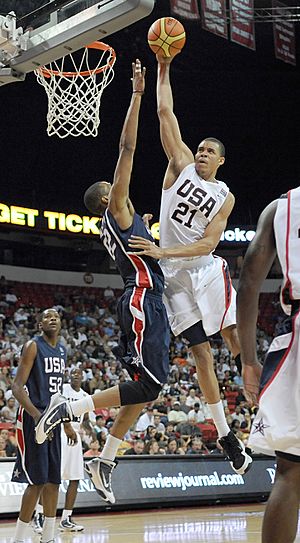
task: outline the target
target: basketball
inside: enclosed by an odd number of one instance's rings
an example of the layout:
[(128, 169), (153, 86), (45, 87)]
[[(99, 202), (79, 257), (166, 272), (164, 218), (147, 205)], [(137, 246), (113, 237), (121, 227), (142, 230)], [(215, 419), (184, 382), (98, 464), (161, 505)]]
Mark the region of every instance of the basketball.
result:
[(185, 31), (183, 26), (179, 21), (172, 17), (164, 17), (155, 21), (151, 26), (148, 32), (148, 43), (152, 51), (160, 56), (168, 57), (172, 57), (179, 53), (184, 46), (186, 39)]

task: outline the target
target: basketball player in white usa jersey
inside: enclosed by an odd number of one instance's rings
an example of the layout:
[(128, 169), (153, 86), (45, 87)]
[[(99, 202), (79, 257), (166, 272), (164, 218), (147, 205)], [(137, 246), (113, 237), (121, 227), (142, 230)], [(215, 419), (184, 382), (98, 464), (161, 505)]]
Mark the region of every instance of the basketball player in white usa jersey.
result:
[[(238, 297), (238, 330), (241, 343), (241, 352), (245, 392), (251, 402), (256, 404), (259, 394), (259, 410), (253, 422), (249, 442), (250, 446), (258, 452), (276, 455), (277, 464), (275, 482), (265, 512), (262, 533), (262, 543), (292, 543), (296, 539), (300, 493), (300, 404), (299, 399), (300, 375), (300, 186), (269, 205), (260, 216), (255, 237), (251, 243), (246, 254), (239, 282)], [(288, 317), (270, 346), (263, 367), (258, 362), (256, 350), (256, 326), (258, 311), (259, 292), (277, 252), (284, 277), (281, 295), (281, 304)]]
[(229, 348), (240, 366), (240, 349), (236, 331), (235, 291), (232, 286), (227, 263), (221, 258), (213, 255), (234, 205), (234, 196), (230, 193), (226, 184), (216, 179), (217, 169), (226, 162), (224, 145), (218, 140), (212, 137), (203, 140), (199, 145), (195, 156), (182, 140), (178, 122), (173, 111), (173, 100), (169, 75), (171, 58), (158, 58), (157, 96), (161, 141), (169, 162), (163, 182), (160, 221), (160, 248), (140, 238), (132, 237), (132, 247), (143, 249), (145, 254), (159, 258), (165, 277), (165, 302), (172, 330), (175, 335), (181, 334), (189, 343), (195, 359), (199, 384), (209, 406), (217, 429), (221, 444), (230, 460), (233, 469), (240, 474), (244, 474), (250, 466), (252, 459), (245, 451), (244, 446), (230, 430), (226, 420), (222, 403), (220, 399), (219, 385), (214, 371), (213, 360), (208, 336), (220, 331)]

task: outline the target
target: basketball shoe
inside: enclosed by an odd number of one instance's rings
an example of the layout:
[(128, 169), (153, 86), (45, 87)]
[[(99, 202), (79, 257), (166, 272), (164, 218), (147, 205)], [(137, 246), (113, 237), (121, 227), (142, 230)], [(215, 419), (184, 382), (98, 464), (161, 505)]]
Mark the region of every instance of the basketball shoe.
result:
[(89, 476), (97, 492), (104, 501), (107, 501), (114, 505), (115, 499), (112, 488), (111, 483), (112, 470), (116, 467), (117, 463), (116, 461), (105, 460), (101, 458), (97, 458), (85, 463), (85, 471)]
[(232, 469), (237, 473), (241, 475), (245, 474), (249, 470), (251, 466), (252, 460), (251, 456), (246, 452), (244, 444), (236, 437), (232, 431), (227, 434), (228, 435), (218, 439), (218, 441), (225, 453), (230, 462)]
[(44, 517), (43, 513), (35, 513), (34, 517), (33, 517), (31, 525), (35, 533), (42, 534), (43, 529)]
[(56, 426), (64, 422), (69, 422), (73, 420), (74, 416), (71, 409), (70, 402), (63, 396), (59, 393), (57, 393), (52, 396), (49, 404), (45, 410), (42, 414), (41, 417), (35, 427), (35, 439), (38, 444), (44, 443)]
[(71, 532), (76, 532), (83, 531), (85, 526), (79, 525), (74, 521), (73, 521), (71, 516), (69, 516), (65, 519), (60, 521), (59, 525), (59, 529), (60, 531)]

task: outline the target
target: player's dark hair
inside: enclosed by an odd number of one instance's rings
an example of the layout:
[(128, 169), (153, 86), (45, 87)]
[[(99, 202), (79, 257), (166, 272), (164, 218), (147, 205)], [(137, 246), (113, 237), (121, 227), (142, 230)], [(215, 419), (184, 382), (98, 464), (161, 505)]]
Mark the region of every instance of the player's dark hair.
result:
[(103, 204), (101, 200), (103, 196), (108, 196), (109, 190), (109, 185), (105, 182), (97, 182), (92, 185), (85, 191), (84, 196), (84, 203), (87, 209), (94, 215), (102, 215), (107, 207)]
[(206, 140), (204, 141), (208, 141), (216, 143), (219, 147), (220, 155), (221, 157), (225, 157), (225, 147), (223, 143), (219, 140), (213, 137), (208, 137), (204, 139)]

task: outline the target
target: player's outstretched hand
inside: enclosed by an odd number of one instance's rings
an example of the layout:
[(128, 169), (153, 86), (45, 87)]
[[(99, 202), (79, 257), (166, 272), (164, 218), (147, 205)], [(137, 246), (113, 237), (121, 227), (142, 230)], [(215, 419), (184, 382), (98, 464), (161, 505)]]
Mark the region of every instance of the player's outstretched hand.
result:
[(248, 403), (252, 406), (258, 405), (258, 400), (260, 380), (261, 375), (262, 371), (262, 366), (259, 362), (255, 362), (252, 364), (242, 364), (242, 376), (243, 380), (244, 394)]
[(157, 54), (156, 57), (158, 63), (163, 64), (170, 64), (174, 58), (174, 56), (168, 56), (170, 57), (164, 56)]
[(163, 251), (153, 242), (143, 237), (137, 236), (132, 235), (129, 239), (128, 244), (130, 248), (136, 250), (137, 254), (150, 256), (156, 259), (159, 259), (163, 257)]
[(141, 61), (137, 58), (136, 61), (132, 63), (132, 77), (133, 93), (139, 94), (143, 95), (145, 88), (145, 78), (146, 68), (141, 66)]

